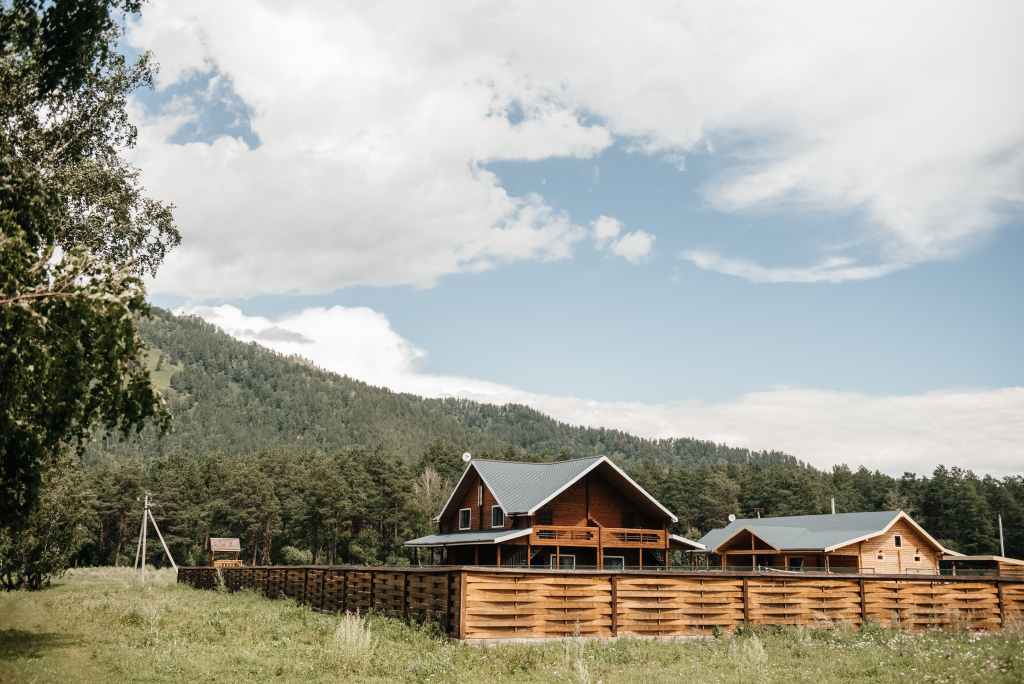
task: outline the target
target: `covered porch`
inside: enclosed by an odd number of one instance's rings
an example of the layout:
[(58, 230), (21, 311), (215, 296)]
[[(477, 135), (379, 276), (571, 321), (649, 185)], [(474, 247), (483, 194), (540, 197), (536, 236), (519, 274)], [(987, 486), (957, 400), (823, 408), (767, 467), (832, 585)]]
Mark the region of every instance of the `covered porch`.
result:
[(688, 552), (704, 549), (699, 543), (661, 530), (581, 527), (535, 526), (519, 530), (478, 531), (431, 535), (408, 541), (405, 545), (413, 549), (414, 563), (436, 565), (469, 565), (511, 567), (534, 567), (620, 569), (669, 568), (670, 551)]

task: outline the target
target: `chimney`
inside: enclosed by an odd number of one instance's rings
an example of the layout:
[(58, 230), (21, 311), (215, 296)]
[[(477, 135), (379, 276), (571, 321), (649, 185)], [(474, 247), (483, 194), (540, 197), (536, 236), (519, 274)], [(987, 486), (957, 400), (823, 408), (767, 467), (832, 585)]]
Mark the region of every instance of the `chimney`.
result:
[(835, 499), (831, 497), (831, 512), (834, 516), (835, 514)]

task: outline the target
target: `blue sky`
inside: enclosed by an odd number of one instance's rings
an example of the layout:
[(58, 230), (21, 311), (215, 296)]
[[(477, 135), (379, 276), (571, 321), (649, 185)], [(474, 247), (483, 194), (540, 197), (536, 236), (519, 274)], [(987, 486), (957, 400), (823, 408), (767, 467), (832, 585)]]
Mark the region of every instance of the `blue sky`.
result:
[[(1020, 8), (994, 2), (964, 16), (952, 5), (922, 26), (912, 3), (893, 13), (873, 4), (845, 13), (785, 3), (726, 16), (686, 3), (618, 16), (574, 5), (550, 19), (551, 31), (526, 20), (530, 9), (477, 11), (446, 5), (434, 15), (408, 17), (344, 5), (311, 11), (245, 6), (244, 18), (200, 3), (154, 1), (128, 32), (132, 49), (152, 49), (163, 67), (156, 92), (141, 93), (133, 106), (141, 141), (135, 155), (151, 193), (174, 202), (184, 241), (149, 287), (152, 303), (204, 316), (236, 335), (313, 359), (326, 367), (403, 391), (529, 403), (565, 421), (619, 427), (647, 436), (694, 436), (755, 448), (781, 448), (823, 468), (842, 461), (886, 470), (928, 472), (939, 462), (999, 474), (1024, 472), (1024, 324), (1019, 303), (1024, 287), (1024, 100), (1015, 87), (1024, 55), (1008, 27)], [(972, 47), (950, 64), (947, 46), (952, 36)], [(558, 38), (560, 24), (578, 31)]]

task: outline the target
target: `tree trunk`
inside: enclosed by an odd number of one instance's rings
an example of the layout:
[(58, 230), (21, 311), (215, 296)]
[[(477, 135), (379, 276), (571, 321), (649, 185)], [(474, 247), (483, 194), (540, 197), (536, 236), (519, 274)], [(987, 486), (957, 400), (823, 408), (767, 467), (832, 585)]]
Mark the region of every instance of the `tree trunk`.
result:
[(118, 541), (115, 554), (115, 559), (114, 568), (119, 567), (119, 562), (120, 552), (122, 545), (123, 540), (123, 536), (119, 532), (118, 537)]

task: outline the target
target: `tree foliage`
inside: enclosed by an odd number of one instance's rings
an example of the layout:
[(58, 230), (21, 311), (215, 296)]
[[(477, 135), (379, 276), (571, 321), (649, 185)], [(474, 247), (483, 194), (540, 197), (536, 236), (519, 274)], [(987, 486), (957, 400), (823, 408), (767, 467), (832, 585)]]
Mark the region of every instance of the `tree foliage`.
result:
[(131, 64), (113, 48), (119, 34), (116, 13), (139, 11), (139, 2), (103, 0), (15, 0), (0, 5), (0, 520), (7, 525), (23, 524), (35, 503), (46, 466), (65, 442), (82, 446), (94, 425), (107, 431), (141, 429), (148, 419), (156, 419), (159, 433), (168, 430), (170, 418), (150, 384), (135, 320), (148, 311), (139, 274), (154, 271), (180, 238), (173, 225), (170, 207), (145, 197), (136, 171), (119, 157), (122, 151), (135, 143), (135, 131), (125, 113), (126, 98), (134, 89), (151, 83), (152, 71), (148, 54)]
[(0, 527), (0, 585), (7, 590), (26, 589), (37, 590), (48, 584), (51, 578), (62, 573), (90, 538), (95, 525), (95, 515), (78, 456), (72, 450), (64, 450), (52, 467), (45, 470), (40, 503), (33, 509), (26, 523), (16, 528)]

